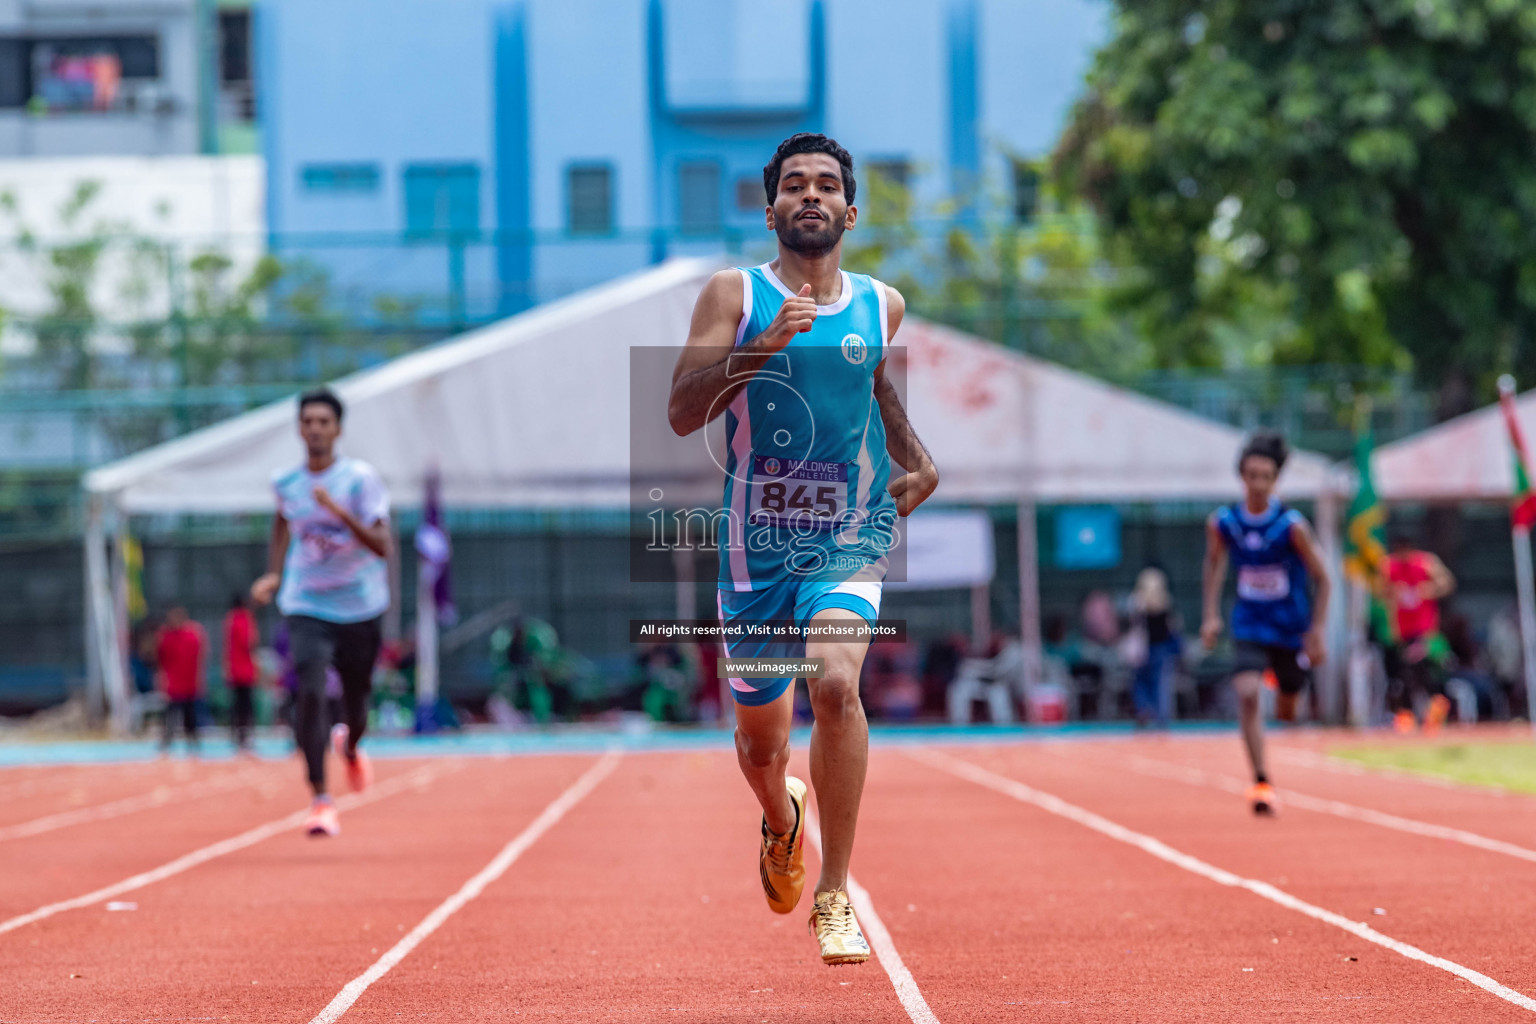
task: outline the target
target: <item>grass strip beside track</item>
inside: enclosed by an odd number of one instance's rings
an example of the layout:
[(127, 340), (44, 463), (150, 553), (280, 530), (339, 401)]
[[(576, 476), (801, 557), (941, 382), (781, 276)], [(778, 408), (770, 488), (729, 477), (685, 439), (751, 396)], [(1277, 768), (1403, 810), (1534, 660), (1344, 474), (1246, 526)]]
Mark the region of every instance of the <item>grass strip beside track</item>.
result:
[(1497, 788), (1520, 793), (1536, 794), (1536, 744), (1516, 741), (1432, 742), (1405, 740), (1366, 745), (1355, 745), (1332, 748), (1329, 752), (1332, 756), (1371, 768), (1388, 769), (1433, 777), (1463, 784)]

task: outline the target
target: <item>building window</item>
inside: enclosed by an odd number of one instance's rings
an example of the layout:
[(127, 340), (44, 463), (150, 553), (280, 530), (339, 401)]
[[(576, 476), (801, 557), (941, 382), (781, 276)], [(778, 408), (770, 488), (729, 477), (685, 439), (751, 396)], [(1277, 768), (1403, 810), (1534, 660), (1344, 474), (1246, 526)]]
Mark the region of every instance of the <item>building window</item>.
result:
[(693, 235), (717, 234), (721, 229), (723, 217), (722, 202), (722, 174), (720, 165), (716, 160), (684, 161), (679, 168), (679, 225), (682, 233)]
[(1022, 160), (1014, 160), (1013, 165), (1013, 187), (1014, 191), (1013, 214), (1016, 222), (1022, 224), (1030, 224), (1037, 218), (1039, 206), (1040, 174), (1036, 167)]
[(899, 158), (869, 159), (864, 165), (868, 172), (859, 190), (862, 199), (861, 208), (867, 211), (872, 224), (891, 224), (906, 221), (911, 213), (910, 184), (913, 174), (911, 161)]
[(251, 50), (251, 13), (249, 9), (226, 9), (218, 11), (219, 69), (221, 97), (230, 116), (240, 121), (252, 121), (255, 117), (255, 110)]
[(34, 107), (46, 111), (129, 111), (155, 106), (154, 97), (141, 94), (143, 84), (160, 79), (159, 40), (155, 35), (128, 35), (120, 36), (8, 38), (0, 41), (0, 108)]
[(307, 191), (346, 193), (372, 193), (378, 190), (381, 176), (379, 166), (372, 163), (334, 163), (306, 165), (301, 171), (301, 183)]
[(760, 176), (747, 175), (736, 179), (734, 192), (736, 209), (744, 213), (761, 211), (767, 204), (763, 182)]
[(408, 164), (403, 171), (407, 233), (416, 236), (429, 236), (447, 233), (471, 233), (479, 230), (480, 171), (476, 165), (459, 163)]
[(886, 184), (905, 189), (909, 188), (912, 174), (912, 167), (911, 162), (903, 159), (878, 159), (867, 161), (866, 166), (871, 172), (873, 177), (877, 177)]
[(613, 168), (605, 164), (585, 164), (569, 166), (567, 173), (568, 187), (568, 230), (573, 234), (605, 234), (614, 231)]

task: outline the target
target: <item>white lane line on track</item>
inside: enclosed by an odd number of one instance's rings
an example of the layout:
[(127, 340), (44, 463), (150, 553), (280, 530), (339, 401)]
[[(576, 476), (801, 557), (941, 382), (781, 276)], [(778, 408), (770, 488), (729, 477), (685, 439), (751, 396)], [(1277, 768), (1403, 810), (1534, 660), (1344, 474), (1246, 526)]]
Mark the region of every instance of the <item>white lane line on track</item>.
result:
[(149, 792), (101, 804), (53, 814), (13, 825), (0, 827), (0, 842), (32, 836), (77, 824), (113, 819), (142, 810), (163, 806), (175, 799), (190, 799), (209, 794), (242, 787), (259, 781), (260, 776), (254, 773), (238, 773), (176, 786), (159, 786)]
[(1221, 885), (1242, 889), (1318, 921), (1326, 923), (1408, 958), (1443, 970), (1528, 1011), (1536, 1011), (1536, 1001), (1483, 974), (1390, 937), (1366, 925), (1297, 898), (1265, 882), (1242, 877), (1177, 850), (1152, 837), (1130, 829), (1055, 796), (931, 748), (905, 748), (908, 757), (1074, 822), (1101, 834), (1137, 848), (1161, 860)]
[[(1296, 807), (1425, 837), (1440, 839), (1536, 863), (1536, 850), (1464, 830), (1403, 817), (1335, 800), (1317, 797), (1284, 788), (1280, 796), (1281, 807)], [(1173, 779), (1237, 794), (1245, 793), (1247, 785), (1243, 780), (1138, 755), (1129, 755), (1129, 768), (1136, 773)]]
[[(903, 1007), (913, 1024), (940, 1024), (924, 998), (917, 984), (896, 949), (892, 938), (876, 910), (869, 894), (850, 873), (848, 877), (848, 887), (850, 900), (873, 951), (887, 974)], [(822, 852), (821, 835), (817, 816), (808, 809), (807, 833), (819, 856)]]
[[(0, 922), (0, 935), (66, 911), (90, 906), (158, 882), (220, 857), (254, 845), (270, 837), (301, 827), (308, 816), (308, 810), (302, 810), (196, 850), (158, 867), (78, 897), (46, 905), (28, 913)], [(377, 783), (366, 792), (339, 797), (335, 802), (338, 810), (350, 810), (397, 794), (415, 786), (423, 786), (439, 776), (458, 769), (458, 765), (439, 766), (429, 765)]]
[(341, 1018), (369, 987), (385, 975), (456, 912), (478, 896), (509, 869), (515, 861), (614, 770), (622, 756), (619, 752), (610, 750), (541, 812), (539, 816), (503, 848), (491, 862), (436, 908), (362, 974), (350, 981), (309, 1024), (331, 1024)]

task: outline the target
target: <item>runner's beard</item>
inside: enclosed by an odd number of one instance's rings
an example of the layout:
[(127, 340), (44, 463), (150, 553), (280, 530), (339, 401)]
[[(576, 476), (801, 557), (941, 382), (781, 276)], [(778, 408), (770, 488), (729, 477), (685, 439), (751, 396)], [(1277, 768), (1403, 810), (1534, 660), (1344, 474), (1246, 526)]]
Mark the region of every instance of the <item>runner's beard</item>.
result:
[(825, 256), (838, 245), (846, 226), (846, 216), (835, 221), (830, 218), (808, 228), (796, 218), (785, 224), (776, 224), (776, 233), (781, 245), (800, 256), (807, 258), (817, 258)]

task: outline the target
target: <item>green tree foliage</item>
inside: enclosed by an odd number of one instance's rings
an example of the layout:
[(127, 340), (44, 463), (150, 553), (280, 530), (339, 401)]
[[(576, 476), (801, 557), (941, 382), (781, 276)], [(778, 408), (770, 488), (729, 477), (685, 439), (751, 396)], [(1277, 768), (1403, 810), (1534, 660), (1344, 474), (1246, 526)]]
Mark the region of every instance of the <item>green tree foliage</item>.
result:
[(1099, 250), (1094, 220), (1080, 203), (1064, 209), (1053, 189), (1046, 188), (1037, 208), (1009, 219), (956, 220), (941, 208), (931, 220), (916, 217), (914, 200), (905, 185), (870, 169), (860, 177), (861, 220), (845, 243), (845, 261), (850, 268), (871, 273), (900, 290), (914, 313), (1034, 354), (1092, 372), (1122, 376), (1149, 365), (1144, 346), (1122, 318), (1108, 313), (1105, 298), (1110, 286), (1109, 269)]
[[(83, 180), (57, 212), (67, 238), (44, 240), (23, 220), (14, 194), (0, 194), (0, 224), (11, 246), (27, 257), (47, 293), (48, 306), (32, 317), (13, 315), (17, 328), (30, 334), (36, 343), (36, 362), (60, 389), (115, 387), (137, 382), (117, 379), (103, 368), (100, 353), (127, 340), (138, 360), (137, 383), (145, 379), (182, 386), (233, 385), (289, 381), (298, 368), (320, 378), (352, 368), (348, 352), (336, 351), (344, 320), (333, 308), (329, 281), (323, 270), (298, 260), (285, 263), (268, 254), (243, 268), (217, 246), (194, 249), (132, 230), (129, 226), (90, 217), (101, 183)], [(397, 302), (387, 310), (390, 325), (403, 331), (414, 315), (414, 308)], [(118, 318), (102, 312), (109, 297)]]
[(1396, 366), (1410, 360), (1423, 380), (1440, 388), (1441, 415), (1457, 412), (1490, 393), (1495, 374), (1513, 367), (1529, 382), (1536, 375), (1536, 140), (1536, 3), (1511, 0), (1117, 0), (1114, 39), (1101, 51), (1055, 158), (1057, 177), (1100, 212), (1111, 258), (1128, 269), (1114, 298), (1152, 342), (1160, 366), (1308, 363)]

